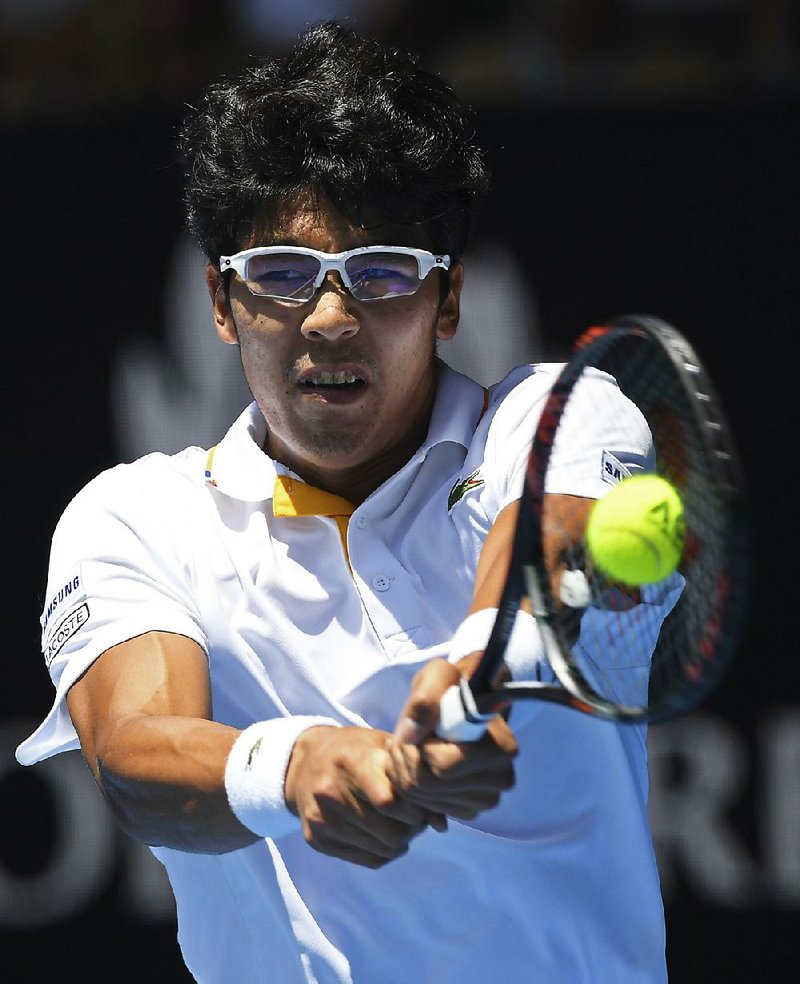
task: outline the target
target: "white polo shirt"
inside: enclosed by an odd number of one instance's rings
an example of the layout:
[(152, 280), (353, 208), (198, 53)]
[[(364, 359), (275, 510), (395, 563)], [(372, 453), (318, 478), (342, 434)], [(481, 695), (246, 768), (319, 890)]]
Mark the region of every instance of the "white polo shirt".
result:
[[(266, 425), (255, 404), (244, 413), (212, 453), (193, 447), (171, 458), (157, 453), (105, 472), (80, 492), (64, 513), (53, 538), (42, 645), (56, 689), (55, 705), (39, 729), (17, 751), (24, 765), (79, 745), (63, 700), (70, 686), (107, 648), (150, 630), (176, 632), (195, 640), (208, 655), (215, 720), (240, 728), (257, 721), (318, 714), (337, 722), (392, 730), (419, 664), (447, 652), (448, 642), (468, 608), (480, 546), (500, 509), (518, 496), (533, 426), (558, 366), (522, 367), (486, 394), (478, 385), (440, 364), (438, 391), (427, 440), (405, 466), (358, 507), (311, 489), (262, 452)], [(310, 850), (287, 810), (286, 834), (219, 857), (153, 848), (167, 869), (177, 901), (180, 941), (188, 967), (202, 984), (309, 984), (482, 983), (497, 980), (654, 982), (665, 980), (662, 908), (646, 813), (646, 757), (644, 729), (611, 725), (544, 703), (519, 716), (518, 782), (497, 807), (468, 824), (452, 822), (446, 835), (429, 831), (414, 840), (407, 855), (376, 872), (359, 868)], [(646, 425), (607, 376), (592, 372), (575, 397), (600, 405), (622, 404), (628, 413), (596, 414), (560, 446), (549, 490), (598, 497), (608, 489), (603, 472), (609, 457), (642, 463), (651, 451)]]

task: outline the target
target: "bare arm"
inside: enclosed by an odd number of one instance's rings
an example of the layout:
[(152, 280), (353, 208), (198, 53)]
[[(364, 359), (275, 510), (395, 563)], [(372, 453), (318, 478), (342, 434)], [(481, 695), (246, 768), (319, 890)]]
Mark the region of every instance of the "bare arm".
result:
[(210, 687), (206, 655), (193, 641), (179, 635), (152, 632), (112, 648), (96, 660), (68, 694), (68, 707), (90, 770), (124, 830), (135, 839), (148, 843), (201, 853), (222, 853), (244, 847), (258, 838), (240, 824), (228, 806), (224, 785), (225, 762), (239, 731), (210, 720)]

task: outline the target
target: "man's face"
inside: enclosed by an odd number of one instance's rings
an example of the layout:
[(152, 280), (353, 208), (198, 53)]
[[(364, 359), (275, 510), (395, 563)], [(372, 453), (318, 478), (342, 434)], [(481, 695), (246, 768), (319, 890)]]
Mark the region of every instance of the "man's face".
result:
[[(450, 288), (442, 303), (438, 273), (431, 271), (414, 295), (363, 302), (354, 300), (335, 273), (329, 273), (312, 299), (296, 306), (252, 294), (237, 275), (231, 277), (228, 304), (216, 269), (209, 265), (208, 276), (218, 333), (224, 341), (239, 343), (246, 380), (268, 424), (267, 452), (313, 484), (359, 500), (401, 467), (424, 439), (435, 391), (435, 340), (452, 338), (457, 326), (462, 270), (458, 263), (451, 269)], [(427, 245), (401, 238), (399, 230), (381, 227), (364, 230), (352, 225), (332, 207), (323, 202), (300, 204), (271, 229), (268, 240), (257, 239), (249, 245), (277, 244), (303, 246), (329, 253), (367, 245)], [(354, 378), (358, 381), (336, 386), (328, 381)]]

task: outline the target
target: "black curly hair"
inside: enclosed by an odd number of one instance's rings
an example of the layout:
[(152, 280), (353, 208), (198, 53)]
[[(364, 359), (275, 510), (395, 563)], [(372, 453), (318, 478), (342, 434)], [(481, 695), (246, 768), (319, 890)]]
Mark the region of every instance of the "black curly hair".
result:
[(210, 261), (216, 263), (220, 255), (234, 253), (267, 229), (297, 197), (308, 193), (328, 200), (353, 223), (364, 228), (386, 223), (419, 226), (421, 245), (457, 259), (465, 247), (472, 207), (487, 190), (487, 172), (468, 111), (445, 81), (417, 66), (415, 59), (336, 23), (326, 22), (310, 27), (286, 56), (257, 59), (238, 76), (212, 85), (182, 124), (178, 141), (186, 172), (185, 201), (188, 226)]

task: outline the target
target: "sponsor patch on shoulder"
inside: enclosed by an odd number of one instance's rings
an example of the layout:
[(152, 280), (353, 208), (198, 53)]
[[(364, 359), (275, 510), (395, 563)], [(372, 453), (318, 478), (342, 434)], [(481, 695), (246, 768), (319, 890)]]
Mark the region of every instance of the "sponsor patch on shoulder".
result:
[(616, 484), (624, 478), (631, 477), (631, 472), (627, 465), (622, 462), (614, 453), (608, 450), (604, 450), (602, 454), (601, 465), (601, 477), (604, 482), (612, 485)]
[(48, 600), (40, 619), (43, 637), (46, 638), (49, 626), (55, 623), (63, 612), (80, 601), (86, 601), (86, 592), (82, 580), (81, 566), (78, 565)]
[(89, 611), (88, 604), (84, 602), (71, 610), (56, 624), (43, 646), (43, 653), (46, 666), (50, 665), (66, 643), (89, 619)]

